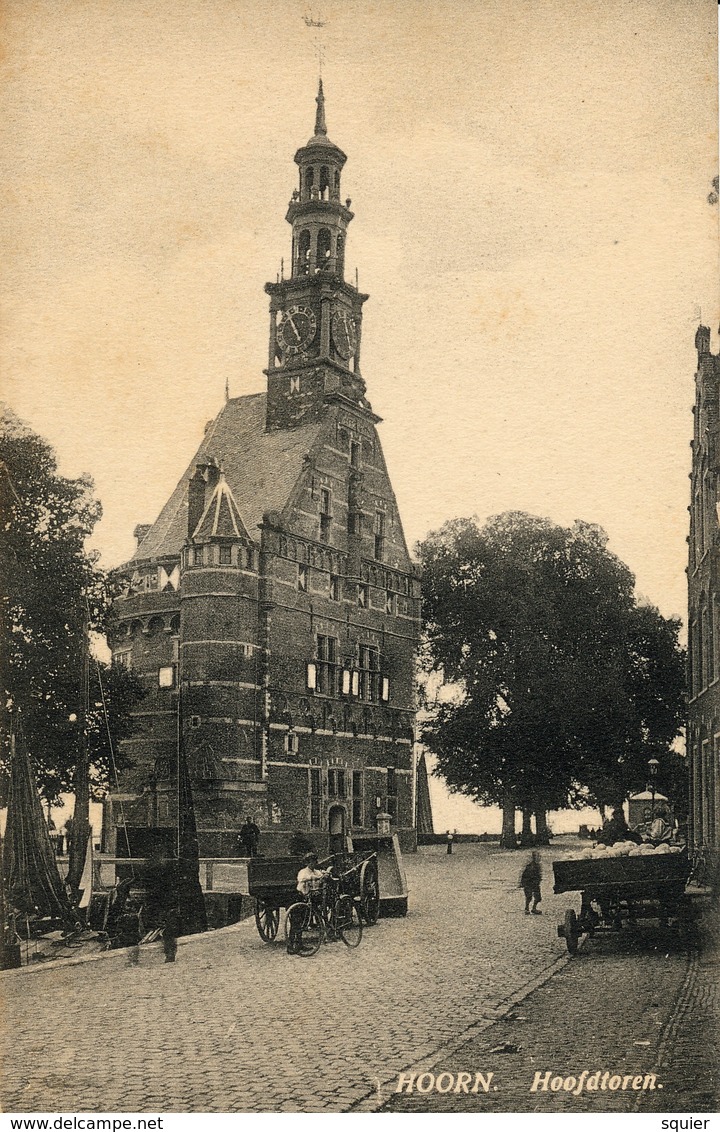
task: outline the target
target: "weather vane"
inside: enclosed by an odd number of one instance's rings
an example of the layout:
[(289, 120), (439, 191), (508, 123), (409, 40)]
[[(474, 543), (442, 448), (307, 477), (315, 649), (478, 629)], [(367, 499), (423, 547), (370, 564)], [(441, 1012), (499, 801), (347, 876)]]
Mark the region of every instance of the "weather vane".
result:
[(321, 29), (326, 27), (327, 21), (320, 19), (318, 15), (310, 11), (303, 16), (303, 20), (307, 28), (315, 29), (316, 33), (314, 41), (316, 51), (318, 59), (318, 64), (320, 76), (322, 76), (322, 71), (324, 60), (324, 46), (321, 40)]

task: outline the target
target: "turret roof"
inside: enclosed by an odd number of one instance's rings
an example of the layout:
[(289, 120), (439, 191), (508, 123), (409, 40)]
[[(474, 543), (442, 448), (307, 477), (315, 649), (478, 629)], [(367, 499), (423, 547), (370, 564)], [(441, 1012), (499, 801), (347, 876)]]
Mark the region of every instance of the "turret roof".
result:
[(231, 490), (225, 478), (223, 470), (221, 471), (219, 480), (212, 494), (193, 534), (193, 538), (197, 540), (212, 537), (248, 537), (248, 533)]

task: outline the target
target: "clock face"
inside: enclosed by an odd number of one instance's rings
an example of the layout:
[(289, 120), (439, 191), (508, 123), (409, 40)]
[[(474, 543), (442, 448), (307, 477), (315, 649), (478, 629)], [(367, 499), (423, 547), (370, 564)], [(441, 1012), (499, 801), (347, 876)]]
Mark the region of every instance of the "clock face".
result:
[(278, 343), (283, 354), (292, 356), (301, 353), (312, 341), (316, 334), (317, 324), (316, 316), (310, 307), (296, 304), (290, 307), (284, 312), (278, 328), (277, 337)]
[(354, 355), (357, 343), (357, 335), (354, 317), (346, 310), (336, 310), (332, 316), (331, 327), (333, 343), (339, 355), (346, 360)]

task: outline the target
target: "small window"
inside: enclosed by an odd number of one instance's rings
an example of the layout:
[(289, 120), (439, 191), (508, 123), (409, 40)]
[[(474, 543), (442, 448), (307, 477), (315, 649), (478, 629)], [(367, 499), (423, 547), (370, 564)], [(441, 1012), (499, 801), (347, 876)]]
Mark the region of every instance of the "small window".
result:
[(363, 773), (359, 770), (352, 770), (352, 825), (360, 828), (363, 824)]
[(196, 729), (200, 727), (201, 721), (200, 717), (196, 715), (192, 715), (190, 718), (190, 724), (191, 728)]
[(219, 563), (228, 565), (232, 563), (232, 546), (225, 544), (221, 544), (219, 548)]
[(333, 601), (340, 601), (340, 581), (338, 575), (330, 575), (329, 587), (330, 597)]
[(355, 441), (350, 441), (350, 462), (353, 467), (359, 466), (360, 460), (360, 455), (361, 447), (359, 442)]
[(384, 512), (377, 511), (375, 515), (374, 532), (374, 557), (377, 559), (382, 559), (384, 554), (385, 542), (385, 516)]
[(125, 649), (114, 653), (113, 658), (113, 663), (119, 667), (130, 669), (132, 668), (132, 649)]
[(387, 590), (386, 595), (385, 612), (393, 615), (397, 613), (397, 596), (394, 592)]
[(160, 688), (170, 688), (174, 687), (175, 681), (175, 670), (173, 665), (161, 667), (159, 670), (158, 677), (158, 684)]
[(308, 584), (308, 575), (307, 566), (302, 563), (298, 563), (297, 589), (302, 592), (307, 592)]
[(366, 702), (377, 702), (379, 698), (379, 650), (376, 646), (368, 645), (361, 645), (359, 651), (359, 657), (360, 697)]
[(317, 655), (316, 690), (322, 694), (333, 696), (337, 694), (337, 642), (336, 638), (322, 635), (317, 635)]
[(255, 570), (255, 553), (253, 547), (247, 547), (245, 554), (245, 558), (246, 568), (249, 570)]
[(314, 767), (310, 769), (310, 825), (314, 828), (319, 828), (321, 823), (321, 785), (322, 785), (320, 768)]
[(331, 498), (329, 489), (323, 488), (320, 491), (320, 510), (321, 514), (328, 515), (330, 514), (330, 504)]
[(328, 542), (329, 540), (331, 524), (331, 516), (327, 513), (321, 513), (320, 518), (319, 537), (321, 542)]
[(360, 608), (368, 608), (368, 586), (364, 583), (359, 583), (357, 589), (357, 603)]
[(356, 697), (359, 695), (360, 685), (360, 673), (354, 669), (351, 674), (351, 694)]
[(286, 753), (293, 756), (297, 756), (299, 753), (299, 737), (295, 731), (289, 730), (286, 735), (285, 740), (285, 749)]
[(204, 547), (194, 547), (191, 551), (191, 564), (195, 566), (202, 566), (204, 562)]
[(308, 662), (307, 666), (306, 681), (307, 689), (311, 691), (315, 691), (317, 686), (317, 666), (315, 662)]
[(390, 693), (389, 678), (384, 676), (381, 681), (381, 698), (383, 702), (388, 702), (390, 697)]
[(346, 773), (344, 768), (338, 768), (334, 767), (328, 769), (328, 793), (329, 797), (338, 798), (344, 798), (346, 795)]
[(352, 674), (350, 669), (342, 669), (342, 682), (341, 686), (343, 695), (349, 695), (351, 690), (351, 680)]
[(387, 812), (393, 820), (397, 817), (397, 780), (395, 768), (389, 767), (387, 770), (387, 785), (386, 808)]

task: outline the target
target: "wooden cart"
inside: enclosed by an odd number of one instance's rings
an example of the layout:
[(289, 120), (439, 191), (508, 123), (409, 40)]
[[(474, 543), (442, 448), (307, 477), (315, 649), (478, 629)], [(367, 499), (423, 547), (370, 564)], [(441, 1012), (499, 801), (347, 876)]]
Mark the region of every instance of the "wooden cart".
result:
[[(303, 856), (268, 858), (256, 857), (248, 860), (248, 893), (256, 899), (255, 919), (258, 933), (265, 942), (272, 942), (277, 937), (281, 909), (286, 909), (298, 901), (297, 875), (304, 865)], [(376, 853), (354, 853), (347, 858), (335, 862), (335, 871), (342, 875), (342, 891), (354, 897), (365, 924), (375, 924), (378, 918), (380, 897), (378, 877), (377, 858)], [(320, 862), (321, 867), (327, 867), (333, 862), (333, 858)]]
[(692, 868), (686, 852), (678, 853), (656, 854), (554, 861), (554, 893), (581, 891), (581, 906), (578, 915), (572, 907), (566, 911), (563, 922), (558, 925), (558, 936), (565, 938), (569, 954), (575, 954), (580, 936), (586, 933), (591, 936), (601, 931), (619, 931), (624, 923), (653, 917), (665, 926), (672, 918), (682, 933), (689, 936), (694, 927), (694, 905), (685, 888)]

